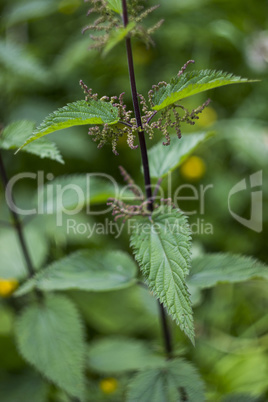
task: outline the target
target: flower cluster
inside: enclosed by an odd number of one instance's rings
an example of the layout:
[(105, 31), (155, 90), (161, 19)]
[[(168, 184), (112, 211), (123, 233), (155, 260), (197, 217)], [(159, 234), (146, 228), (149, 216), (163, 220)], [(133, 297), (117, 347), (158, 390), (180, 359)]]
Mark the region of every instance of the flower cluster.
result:
[[(194, 125), (196, 120), (199, 119), (199, 115), (210, 102), (210, 98), (200, 106), (190, 111), (181, 105), (177, 104), (173, 104), (167, 107), (160, 112), (158, 119), (150, 124), (145, 125), (145, 129), (148, 133), (150, 138), (152, 138), (155, 128), (161, 131), (165, 138), (165, 142), (162, 144), (166, 146), (170, 144), (170, 129), (175, 129), (178, 137), (180, 139), (182, 134), (181, 131), (181, 123), (185, 122), (190, 125)], [(182, 115), (177, 111), (178, 107), (182, 110), (184, 114)]]
[[(115, 155), (118, 155), (117, 148), (117, 143), (121, 137), (126, 136), (128, 146), (132, 149), (136, 149), (139, 145), (134, 145), (135, 139), (139, 132), (144, 131), (148, 134), (149, 139), (153, 138), (156, 129), (162, 132), (165, 139), (163, 145), (169, 145), (171, 140), (170, 135), (172, 130), (175, 130), (179, 139), (181, 138), (181, 124), (185, 123), (193, 126), (198, 118), (199, 120), (199, 115), (210, 102), (210, 98), (200, 106), (190, 111), (180, 104), (176, 103), (170, 105), (159, 111), (153, 110), (154, 106), (153, 99), (155, 92), (168, 85), (165, 81), (161, 81), (157, 85), (153, 85), (152, 88), (148, 93), (148, 103), (143, 95), (139, 94), (140, 104), (142, 111), (142, 127), (138, 127), (135, 118), (131, 116), (133, 112), (127, 109), (123, 99), (124, 93), (120, 93), (119, 97), (113, 95), (110, 99), (107, 95), (99, 99), (105, 102), (110, 102), (118, 111), (119, 120), (117, 124), (109, 125), (110, 124), (97, 125), (89, 128), (89, 135), (93, 136), (93, 141), (98, 142), (98, 149), (107, 143), (112, 143), (112, 150)], [(85, 94), (86, 101), (94, 100), (98, 100), (98, 94), (94, 94), (91, 88), (89, 88), (80, 80), (80, 84)], [(182, 75), (189, 64), (195, 61), (189, 60), (179, 71), (178, 76)]]
[[(133, 111), (128, 111), (124, 103), (123, 99), (124, 93), (121, 93), (119, 97), (115, 96), (110, 98), (106, 95), (99, 99), (104, 102), (110, 102), (112, 106), (118, 108), (119, 123), (112, 125), (107, 124), (91, 126), (89, 129), (88, 134), (93, 137), (93, 141), (98, 143), (98, 148), (102, 148), (106, 143), (112, 143), (112, 150), (115, 155), (118, 155), (117, 148), (117, 144), (120, 138), (126, 135), (128, 144), (131, 149), (135, 149), (139, 146), (134, 144), (135, 138), (137, 134), (138, 130), (137, 126), (135, 124), (135, 119), (131, 117)], [(96, 93), (94, 94), (91, 88), (88, 88), (86, 84), (80, 79), (80, 84), (84, 92), (86, 101), (89, 102), (92, 100), (98, 101), (98, 94)]]
[[(154, 130), (157, 129), (161, 131), (165, 138), (165, 142), (163, 142), (163, 145), (170, 145), (170, 129), (175, 129), (176, 132), (179, 139), (181, 138), (181, 123), (185, 122), (186, 124), (194, 125), (196, 120), (199, 119), (199, 115), (210, 102), (210, 98), (206, 101), (200, 106), (190, 111), (181, 105), (176, 103), (166, 107), (162, 110), (160, 112), (158, 119), (152, 122), (151, 121), (158, 112), (150, 110), (154, 108), (153, 97), (155, 93), (159, 89), (168, 85), (165, 81), (160, 81), (157, 85), (153, 85), (151, 90), (148, 93), (148, 97), (150, 108), (146, 103), (144, 97), (141, 97), (141, 101), (142, 109), (144, 114), (143, 121), (145, 130), (148, 134), (150, 139), (153, 138)], [(182, 75), (190, 63), (194, 63), (194, 60), (188, 60), (184, 65), (178, 73), (178, 78)], [(181, 109), (183, 113), (182, 116), (177, 109)]]
[[(89, 47), (100, 50), (105, 47), (109, 40), (111, 33), (123, 27), (123, 23), (120, 15), (112, 10), (106, 0), (85, 0), (90, 2), (92, 6), (89, 10), (87, 14), (89, 16), (94, 13), (98, 13), (98, 16), (93, 23), (85, 27), (82, 31), (83, 33), (89, 30), (97, 33), (95, 34), (91, 34), (90, 37), (94, 43)], [(156, 24), (149, 28), (143, 26), (142, 21), (152, 12), (159, 7), (158, 5), (145, 9), (145, 0), (130, 0), (128, 3), (129, 23), (134, 23), (132, 28), (128, 34), (132, 37), (137, 37), (148, 45), (154, 43), (151, 36), (162, 24), (163, 20), (158, 21)]]
[(150, 201), (145, 199), (144, 195), (131, 177), (123, 167), (119, 166), (120, 172), (124, 180), (128, 185), (129, 190), (134, 194), (133, 200), (141, 201), (140, 203), (135, 205), (126, 203), (121, 200), (110, 198), (108, 200), (107, 205), (112, 206), (113, 210), (112, 215), (115, 216), (114, 220), (116, 220), (123, 217), (123, 223), (128, 219), (134, 216), (151, 216), (151, 211), (147, 208)]

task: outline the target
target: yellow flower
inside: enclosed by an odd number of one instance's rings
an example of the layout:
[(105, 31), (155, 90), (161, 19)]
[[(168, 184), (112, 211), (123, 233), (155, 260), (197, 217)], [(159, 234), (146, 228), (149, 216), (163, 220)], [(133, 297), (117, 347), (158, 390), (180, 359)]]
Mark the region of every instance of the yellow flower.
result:
[(196, 120), (196, 124), (201, 127), (206, 127), (210, 126), (217, 121), (217, 117), (218, 117), (216, 112), (213, 108), (208, 106), (208, 107), (205, 108), (199, 116), (199, 118), (200, 119)]
[(190, 156), (184, 163), (181, 167), (181, 172), (184, 177), (191, 180), (197, 180), (204, 176), (206, 169), (206, 167), (204, 161), (200, 157), (196, 156)]
[(99, 384), (100, 388), (101, 389), (103, 393), (108, 394), (114, 393), (117, 390), (118, 386), (118, 381), (114, 378), (105, 378), (101, 380)]
[(9, 296), (15, 291), (19, 284), (17, 280), (15, 279), (8, 279), (0, 278), (0, 296), (4, 297), (8, 297)]

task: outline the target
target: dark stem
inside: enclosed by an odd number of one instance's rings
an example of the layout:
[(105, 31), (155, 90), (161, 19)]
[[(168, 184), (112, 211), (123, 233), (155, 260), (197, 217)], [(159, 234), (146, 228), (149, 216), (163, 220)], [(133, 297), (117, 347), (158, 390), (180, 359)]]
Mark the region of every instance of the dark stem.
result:
[[(153, 212), (152, 193), (149, 166), (148, 157), (145, 139), (142, 123), (140, 109), (138, 99), (136, 84), (133, 59), (131, 41), (129, 37), (126, 37), (126, 45), (128, 64), (129, 73), (131, 88), (134, 111), (137, 125), (140, 130), (138, 134), (142, 160), (144, 175), (145, 186), (146, 196), (149, 201), (148, 209)], [(123, 23), (126, 28), (128, 21), (128, 14), (127, 9), (126, 0), (122, 0), (123, 12)]]
[[(22, 251), (26, 264), (26, 265), (28, 272), (28, 276), (31, 277), (33, 276), (35, 272), (33, 266), (28, 250), (24, 236), (20, 219), (18, 215), (10, 206), (10, 202), (12, 202), (12, 200), (8, 200), (10, 201), (8, 207), (11, 215), (13, 219), (13, 224), (17, 234)], [(0, 151), (0, 174), (2, 182), (3, 182), (4, 190), (6, 189), (8, 184), (8, 180), (3, 161), (2, 156)]]
[(165, 342), (165, 346), (167, 357), (170, 358), (172, 357), (172, 345), (171, 336), (166, 313), (163, 304), (159, 303), (160, 314), (162, 325), (162, 330)]
[[(125, 41), (126, 45), (128, 65), (130, 82), (131, 86), (132, 98), (135, 115), (137, 126), (140, 129), (138, 134), (141, 153), (144, 175), (145, 189), (146, 193), (146, 197), (149, 202), (148, 204), (148, 208), (152, 213), (153, 209), (153, 202), (151, 182), (150, 176), (148, 156), (144, 132), (142, 122), (138, 98), (137, 91), (134, 68), (132, 49), (131, 43), (131, 39), (127, 36)], [(171, 335), (170, 330), (168, 325), (166, 313), (162, 304), (159, 301), (159, 305), (161, 316), (162, 329), (167, 357), (170, 358), (172, 354), (172, 348)], [(126, 0), (122, 0), (123, 15), (122, 15), (124, 27), (128, 26), (128, 16), (127, 5)]]

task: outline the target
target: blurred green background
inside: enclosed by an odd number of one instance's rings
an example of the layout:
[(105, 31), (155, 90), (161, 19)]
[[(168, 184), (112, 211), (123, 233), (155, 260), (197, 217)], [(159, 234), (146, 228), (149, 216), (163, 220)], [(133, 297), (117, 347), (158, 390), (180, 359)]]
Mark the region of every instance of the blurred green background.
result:
[[(197, 175), (191, 176), (191, 164), (173, 172), (173, 189), (182, 184), (193, 184), (199, 192), (200, 186), (214, 185), (205, 195), (204, 213), (200, 213), (200, 202), (181, 202), (181, 209), (199, 212), (189, 217), (191, 223), (200, 222), (212, 224), (213, 234), (199, 233), (193, 236), (195, 253), (220, 251), (251, 255), (267, 263), (268, 212), (267, 208), (268, 188), (268, 123), (267, 119), (268, 99), (268, 2), (264, 0), (253, 1), (231, 0), (160, 0), (161, 7), (150, 16), (148, 24), (165, 18), (163, 26), (154, 36), (156, 46), (147, 50), (142, 42), (134, 41), (133, 45), (138, 91), (145, 95), (154, 83), (164, 80), (169, 81), (187, 60), (194, 59), (196, 64), (188, 69), (217, 69), (262, 81), (257, 83), (230, 86), (210, 91), (208, 95), (196, 96), (183, 104), (195, 108), (209, 97), (213, 100), (191, 131), (215, 130), (217, 134), (194, 153), (202, 167)], [(84, 98), (79, 83), (80, 78), (99, 95), (118, 95), (124, 91), (127, 104), (131, 107), (130, 89), (123, 41), (105, 57), (94, 50), (88, 50), (91, 43), (88, 32), (83, 37), (80, 30), (90, 22), (86, 16), (89, 5), (81, 0), (1, 0), (0, 79), (1, 98), (0, 123), (2, 127), (16, 120), (27, 119), (40, 123), (49, 113), (66, 104)], [(195, 315), (197, 334), (197, 348), (192, 348), (179, 330), (173, 328), (179, 354), (183, 354), (197, 365), (207, 384), (207, 399), (213, 401), (224, 400), (237, 401), (239, 396), (228, 398), (228, 394), (244, 394), (241, 400), (268, 400), (268, 345), (267, 284), (258, 280), (239, 285), (221, 285), (202, 294), (202, 299), (196, 300)], [(87, 127), (66, 130), (50, 135), (50, 139), (56, 142), (64, 157), (65, 165), (21, 153), (15, 156), (7, 150), (3, 155), (9, 178), (22, 171), (51, 173), (55, 176), (74, 173), (106, 172), (123, 184), (117, 165), (123, 165), (139, 184), (143, 183), (140, 167), (139, 151), (130, 150), (123, 141), (118, 145), (119, 157), (113, 156), (110, 146), (98, 150), (87, 134)], [(161, 343), (156, 306), (145, 290), (134, 286), (131, 290), (101, 294), (72, 293), (71, 297), (77, 302), (87, 323), (89, 341), (96, 340), (103, 336), (127, 336), (152, 342), (158, 348)], [(55, 229), (53, 219), (45, 224), (38, 218), (27, 226), (33, 233), (31, 247), (39, 247), (41, 260), (49, 262), (79, 247), (114, 248), (129, 250), (127, 237), (95, 236), (89, 241), (82, 237), (68, 237), (65, 230)], [(263, 231), (258, 233), (243, 226), (232, 217), (228, 209), (228, 193), (236, 183), (261, 170), (263, 174)], [(16, 352), (11, 334), (13, 313), (7, 299), (0, 299), (0, 372), (8, 374), (3, 402), (19, 400), (11, 395), (13, 375), (17, 376), (21, 392), (26, 396), (25, 382), (34, 383), (33, 373), (25, 371), (25, 366)], [(106, 375), (95, 372), (90, 378), (95, 394), (92, 400), (121, 400), (120, 386), (127, 381), (125, 376), (115, 375), (119, 385), (113, 392), (106, 392), (101, 382)], [(245, 218), (250, 218), (250, 189), (232, 199), (232, 210)], [(18, 204), (26, 205), (33, 196), (34, 187), (31, 180), (16, 188)], [(4, 227), (0, 225), (0, 253), (9, 251), (10, 259), (15, 258), (12, 251), (13, 243)], [(1, 220), (7, 219), (3, 189), (0, 190), (0, 210)], [(67, 400), (65, 396), (51, 392), (51, 400)], [(93, 219), (82, 213), (77, 219), (82, 221)], [(156, 136), (152, 144), (161, 139)], [(181, 196), (189, 195), (186, 190)], [(150, 0), (147, 5), (156, 4)], [(189, 126), (182, 131), (189, 132)]]

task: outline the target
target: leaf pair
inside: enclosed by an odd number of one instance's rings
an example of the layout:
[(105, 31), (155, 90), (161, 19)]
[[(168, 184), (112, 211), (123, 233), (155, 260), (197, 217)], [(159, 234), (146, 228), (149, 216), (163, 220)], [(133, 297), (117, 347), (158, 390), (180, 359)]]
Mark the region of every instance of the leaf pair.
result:
[[(111, 103), (99, 100), (93, 101), (93, 100), (88, 103), (85, 101), (78, 101), (70, 104), (56, 111), (47, 117), (39, 127), (34, 131), (32, 136), (23, 145), (20, 149), (29, 144), (33, 141), (50, 133), (69, 127), (80, 125), (104, 125), (102, 124), (115, 125), (119, 120), (118, 109), (112, 106)], [(190, 73), (185, 73), (180, 76), (173, 79), (170, 84), (154, 89), (152, 99), (154, 105), (153, 109), (157, 111), (161, 110), (177, 102), (177, 101), (210, 89), (226, 85), (249, 82), (253, 82), (252, 81), (219, 71), (203, 70)]]

